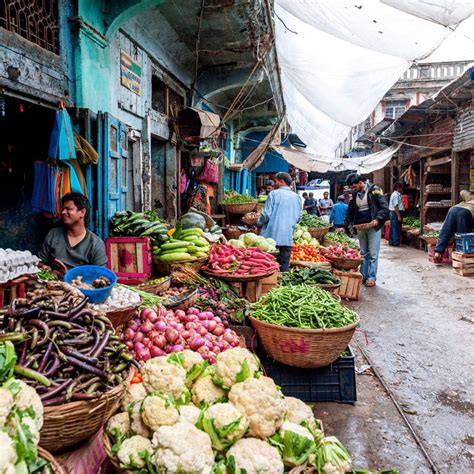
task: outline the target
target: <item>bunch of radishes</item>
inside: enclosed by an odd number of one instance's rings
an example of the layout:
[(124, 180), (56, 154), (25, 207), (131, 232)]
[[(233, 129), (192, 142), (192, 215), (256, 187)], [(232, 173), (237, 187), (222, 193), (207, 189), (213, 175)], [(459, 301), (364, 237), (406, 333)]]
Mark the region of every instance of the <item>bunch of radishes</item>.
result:
[(195, 308), (190, 308), (186, 311), (182, 310), (169, 310), (162, 306), (157, 310), (150, 308), (143, 308), (135, 319), (130, 320), (125, 331), (121, 334), (121, 338), (138, 361), (146, 361), (151, 358), (165, 355), (169, 353), (182, 351), (188, 349), (199, 352), (203, 358), (214, 364), (217, 354), (229, 348), (239, 346), (240, 342), (239, 338), (234, 331), (226, 327), (227, 323), (210, 311), (201, 311)]

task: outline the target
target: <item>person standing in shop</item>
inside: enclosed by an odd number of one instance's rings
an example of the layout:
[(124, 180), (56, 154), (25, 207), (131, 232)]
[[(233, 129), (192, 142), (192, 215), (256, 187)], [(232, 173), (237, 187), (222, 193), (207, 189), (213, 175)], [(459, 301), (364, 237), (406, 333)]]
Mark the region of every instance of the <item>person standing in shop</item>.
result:
[(367, 287), (374, 287), (376, 283), (378, 263), (378, 258), (380, 250), (381, 238), (381, 230), (389, 215), (388, 205), (382, 191), (378, 186), (372, 185), (368, 182), (364, 183), (360, 175), (353, 173), (347, 177), (347, 185), (351, 187), (352, 191), (352, 199), (349, 205), (344, 223), (346, 228), (352, 225), (363, 224), (370, 224), (369, 229), (357, 230), (357, 235), (360, 245), (360, 252), (364, 259), (360, 269), (363, 277), (363, 281)]
[(396, 183), (395, 189), (391, 195), (389, 203), (390, 219), (389, 246), (400, 246), (402, 233), (402, 213), (404, 209), (401, 192), (403, 189), (402, 183)]
[(288, 173), (278, 172), (275, 178), (275, 185), (276, 189), (270, 193), (256, 226), (261, 227), (261, 235), (266, 238), (271, 238), (275, 240), (279, 253), (277, 259), (282, 272), (286, 272), (289, 268), (293, 239), (294, 228), (302, 215), (301, 197), (290, 189), (292, 178)]
[(323, 194), (323, 198), (319, 200), (318, 211), (319, 209), (319, 214), (322, 218), (328, 222), (329, 222), (329, 217), (331, 213), (332, 209), (334, 205), (333, 201), (329, 197), (329, 192), (325, 191)]

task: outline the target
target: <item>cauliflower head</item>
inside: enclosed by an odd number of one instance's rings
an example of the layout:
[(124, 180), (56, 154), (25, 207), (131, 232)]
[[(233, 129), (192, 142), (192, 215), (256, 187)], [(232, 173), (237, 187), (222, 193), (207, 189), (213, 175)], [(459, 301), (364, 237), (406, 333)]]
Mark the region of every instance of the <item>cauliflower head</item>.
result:
[(315, 440), (311, 432), (305, 427), (301, 425), (289, 422), (284, 422), (281, 427), (279, 433), (273, 436), (270, 441), (278, 446), (281, 452), (284, 464), (289, 467), (294, 467), (299, 466), (308, 460), (308, 458), (316, 452), (316, 445)]
[(148, 438), (152, 435), (148, 427), (144, 423), (142, 417), (141, 408), (142, 402), (135, 402), (130, 410), (129, 408), (130, 431), (134, 434), (142, 436)]
[(17, 456), (14, 442), (6, 432), (0, 430), (0, 473), (6, 473), (15, 472), (14, 466), (17, 460)]
[(198, 429), (192, 424), (185, 422), (179, 422), (173, 426), (161, 426), (155, 431), (152, 442), (152, 445), (155, 450), (153, 461), (159, 474), (164, 473), (170, 473), (185, 472), (188, 474), (209, 474), (214, 463), (214, 454), (209, 436), (204, 432)]
[(202, 375), (208, 364), (201, 356), (200, 353), (187, 349), (179, 353), (168, 356), (168, 361), (170, 361), (170, 358), (175, 357), (179, 360), (179, 364), (183, 367), (186, 372), (186, 386), (191, 387), (193, 383), (198, 377)]
[(236, 383), (242, 382), (250, 377), (254, 377), (259, 370), (259, 364), (255, 355), (245, 348), (236, 347), (227, 350), (218, 354), (214, 368), (215, 373), (214, 377), (214, 381), (225, 388), (229, 389)]
[(254, 378), (250, 378), (243, 382), (234, 385), (228, 395), (229, 401), (235, 405), (247, 418), (249, 422), (249, 435), (253, 437), (261, 438), (265, 439), (273, 435), (281, 427), (286, 412), (286, 408), (284, 400), (272, 379), (263, 376), (258, 379)]
[(106, 426), (106, 431), (110, 434), (115, 436), (118, 433), (119, 436), (123, 436), (127, 434), (130, 430), (130, 420), (129, 416), (127, 412), (121, 412), (111, 417), (108, 422)]
[(172, 401), (162, 396), (156, 395), (150, 395), (145, 398), (142, 404), (141, 411), (142, 409), (142, 418), (144, 423), (153, 431), (157, 430), (161, 425), (173, 425), (179, 420), (179, 413)]
[(182, 358), (183, 362), (183, 367), (187, 373), (190, 369), (192, 369), (194, 365), (199, 364), (203, 364), (204, 360), (198, 352), (193, 351), (189, 349), (185, 349), (178, 354), (183, 357)]
[(139, 401), (143, 400), (147, 395), (147, 393), (142, 383), (132, 384), (127, 385), (122, 402), (122, 409), (126, 412), (128, 407), (132, 402)]
[(225, 391), (221, 388), (215, 385), (210, 375), (205, 375), (205, 376), (198, 378), (194, 384), (191, 390), (192, 394), (192, 400), (195, 405), (199, 407), (204, 403), (211, 404), (224, 399), (225, 397)]
[(21, 410), (25, 410), (31, 407), (33, 410), (36, 418), (34, 418), (37, 430), (38, 431), (42, 428), (43, 424), (43, 414), (44, 410), (42, 402), (38, 394), (34, 388), (28, 385), (24, 382), (20, 380), (15, 379), (15, 383), (20, 386), (20, 390), (14, 396), (14, 401), (17, 408)]
[(248, 422), (246, 418), (240, 410), (230, 403), (217, 403), (208, 408), (204, 413), (202, 420), (203, 429), (209, 434), (214, 449), (221, 451), (229, 446), (239, 439), (243, 437), (248, 427)]
[(200, 410), (194, 405), (189, 404), (191, 405), (184, 405), (179, 408), (179, 422), (183, 422), (184, 421), (190, 423), (194, 425), (196, 424), (200, 416)]
[(301, 400), (297, 398), (293, 397), (285, 397), (285, 402), (287, 410), (286, 416), (286, 420), (291, 423), (294, 423), (300, 425), (303, 423), (307, 424), (312, 429), (316, 429), (317, 426), (313, 412), (310, 406), (309, 406)]
[(143, 366), (141, 370), (143, 385), (147, 393), (159, 392), (166, 395), (170, 395), (176, 399), (180, 398), (183, 394), (185, 387), (186, 373), (185, 369), (173, 363), (168, 362), (167, 357), (163, 356), (150, 359)]
[(139, 435), (135, 435), (125, 440), (122, 444), (117, 454), (117, 456), (121, 463), (130, 468), (143, 468), (146, 464), (142, 456), (145, 451), (151, 456), (152, 452), (150, 440)]
[(233, 472), (238, 469), (244, 470), (248, 474), (283, 474), (284, 470), (284, 466), (278, 450), (267, 442), (256, 438), (244, 438), (237, 441), (227, 452), (226, 457), (229, 465), (235, 466)]
[(0, 387), (0, 428), (5, 426), (8, 417), (14, 405), (14, 399), (12, 393), (8, 390)]

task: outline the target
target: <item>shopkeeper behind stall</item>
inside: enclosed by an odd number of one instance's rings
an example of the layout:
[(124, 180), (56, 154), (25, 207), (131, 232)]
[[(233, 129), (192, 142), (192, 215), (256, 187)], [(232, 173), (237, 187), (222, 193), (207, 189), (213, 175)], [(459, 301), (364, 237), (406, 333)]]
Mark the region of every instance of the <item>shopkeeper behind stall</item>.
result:
[(465, 190), (460, 192), (461, 203), (454, 206), (448, 211), (447, 215), (442, 227), (435, 249), (434, 262), (439, 263), (442, 259), (442, 255), (448, 244), (450, 239), (457, 233), (469, 233), (473, 231), (474, 225), (474, 196), (469, 191)]
[(107, 259), (104, 242), (96, 235), (86, 228), (86, 219), (90, 212), (90, 205), (88, 199), (80, 193), (68, 193), (61, 200), (62, 207), (61, 216), (63, 225), (51, 229), (47, 235), (39, 255), (40, 259), (46, 264), (58, 270), (61, 275), (70, 269), (81, 265), (93, 265), (106, 266)]

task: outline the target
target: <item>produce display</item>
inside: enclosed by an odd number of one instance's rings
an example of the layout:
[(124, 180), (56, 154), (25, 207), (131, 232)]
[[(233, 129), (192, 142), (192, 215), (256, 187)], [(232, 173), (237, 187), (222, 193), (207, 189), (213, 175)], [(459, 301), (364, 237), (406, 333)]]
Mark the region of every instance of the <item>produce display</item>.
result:
[(319, 268), (310, 268), (307, 267), (303, 268), (292, 268), (288, 271), (282, 274), (282, 277), (280, 282), (282, 286), (305, 284), (309, 285), (322, 284), (340, 284), (341, 280), (332, 274), (330, 271)]
[(224, 205), (237, 204), (252, 203), (256, 203), (257, 199), (251, 196), (243, 195), (237, 193), (230, 197), (226, 197), (222, 203)]
[(153, 249), (153, 256), (156, 261), (163, 263), (191, 262), (200, 258), (207, 258), (209, 250), (209, 243), (202, 237), (203, 231), (201, 228), (190, 228), (188, 229), (176, 230), (173, 234), (173, 238), (166, 242), (160, 244), (156, 244)]
[(342, 244), (350, 248), (357, 249), (359, 248), (358, 242), (351, 238), (342, 232), (328, 232), (324, 237), (324, 245)]
[(40, 398), (36, 391), (21, 380), (14, 378), (14, 370), (17, 360), (14, 345), (10, 342), (0, 343), (0, 472), (7, 474), (22, 473), (50, 473), (48, 462), (40, 458), (38, 454), (38, 444), (40, 437), (39, 433), (43, 424), (43, 406)]
[(210, 252), (208, 265), (204, 269), (217, 276), (236, 276), (261, 275), (270, 273), (278, 270), (279, 266), (272, 255), (258, 248), (237, 248), (230, 245), (219, 244), (212, 247)]
[(308, 227), (303, 226), (297, 223), (293, 236), (293, 243), (298, 244), (309, 245), (316, 248), (320, 245), (318, 239), (312, 237), (308, 230)]
[(92, 305), (92, 307), (95, 311), (104, 312), (115, 311), (136, 306), (140, 304), (141, 300), (140, 296), (137, 292), (130, 289), (126, 287), (119, 285), (115, 285), (112, 289), (110, 296), (106, 300), (101, 303)]
[(424, 233), (423, 236), (426, 237), (438, 238), (440, 234), (440, 232), (438, 231), (431, 231)]
[(359, 250), (354, 249), (347, 246), (343, 244), (337, 245), (331, 245), (327, 247), (321, 247), (321, 251), (328, 259), (335, 258), (340, 258), (360, 260), (362, 258)]
[(58, 280), (58, 276), (51, 271), (51, 269), (44, 267), (42, 267), (38, 272), (36, 276), (39, 280), (46, 281), (56, 281)]
[(316, 262), (329, 262), (327, 258), (322, 254), (321, 248), (316, 248), (310, 245), (304, 244), (297, 244), (292, 246), (291, 261)]
[(203, 361), (198, 354), (187, 351), (150, 360), (141, 368), (142, 383), (129, 386), (120, 413), (111, 418), (106, 427), (112, 446), (112, 452), (122, 468), (142, 473), (167, 472), (232, 473), (241, 474), (254, 472), (276, 474), (281, 474), (306, 463), (310, 466), (321, 466), (319, 473), (327, 472), (342, 473), (352, 468), (349, 454), (335, 437), (325, 438), (309, 406), (295, 398), (283, 396), (272, 379), (261, 375), (258, 361), (252, 353), (243, 348), (234, 348), (217, 355), (216, 364), (203, 369)]
[(358, 318), (356, 313), (335, 300), (329, 292), (318, 287), (305, 285), (291, 285), (274, 288), (257, 302), (252, 305), (252, 317), (267, 323), (281, 326), (308, 329), (339, 328), (355, 323)]
[(156, 310), (152, 308), (142, 309), (137, 317), (129, 321), (125, 330), (120, 336), (120, 340), (128, 347), (138, 361), (146, 361), (152, 358), (162, 356), (166, 354), (180, 352), (186, 349), (199, 353), (202, 358), (213, 364), (218, 354), (232, 347), (240, 346), (240, 339), (235, 332), (228, 328), (223, 320), (209, 311), (201, 311), (195, 308), (190, 308), (186, 311), (166, 309), (162, 306)]
[(330, 227), (330, 224), (320, 217), (310, 214), (308, 214), (305, 210), (302, 217), (300, 221), (300, 225), (310, 228), (323, 228)]
[(115, 334), (111, 322), (103, 315), (94, 313), (87, 305), (87, 299), (73, 287), (61, 282), (50, 282), (28, 293), (26, 299), (17, 299), (11, 304), (8, 312), (3, 316), (2, 329), (0, 333), (0, 342), (10, 341), (14, 344), (18, 359), (14, 370), (16, 375), (38, 391), (44, 405), (57, 405), (73, 400), (85, 400), (96, 397), (122, 383), (128, 374), (133, 357)]
[(167, 276), (162, 276), (164, 277), (154, 278), (149, 280), (144, 283), (137, 285), (137, 288), (140, 289), (146, 289), (146, 288), (151, 286), (158, 285), (169, 279), (169, 277)]
[(79, 275), (71, 280), (71, 285), (77, 288), (82, 289), (95, 289), (104, 288), (110, 285), (111, 281), (107, 278), (105, 276), (101, 276), (93, 280), (90, 284), (83, 281), (83, 275)]
[(402, 221), (403, 225), (408, 226), (414, 228), (420, 228), (421, 226), (421, 222), (419, 218), (412, 216), (405, 216)]
[(168, 241), (167, 227), (154, 211), (150, 211), (143, 213), (135, 213), (131, 211), (120, 211), (115, 213), (110, 222), (112, 236), (124, 236), (149, 237), (160, 242)]
[(238, 248), (253, 247), (261, 249), (267, 252), (277, 252), (276, 243), (274, 239), (262, 237), (250, 232), (247, 233), (243, 234), (237, 239), (232, 239), (228, 241), (228, 244)]
[(40, 262), (39, 258), (35, 256), (29, 251), (17, 251), (10, 249), (0, 249), (0, 284), (5, 283), (26, 274), (34, 274), (38, 272), (38, 263)]
[[(132, 287), (122, 284), (117, 284), (116, 287), (126, 289), (134, 293), (139, 296), (141, 301), (140, 308), (152, 307), (156, 307), (160, 306), (163, 300), (161, 296), (157, 295), (141, 290), (136, 287)], [(136, 296), (134, 296), (132, 300), (136, 300)], [(129, 307), (131, 306), (126, 306)]]

